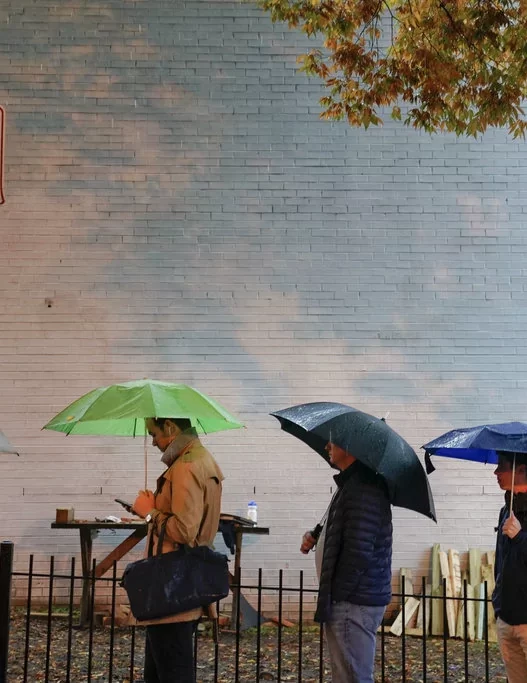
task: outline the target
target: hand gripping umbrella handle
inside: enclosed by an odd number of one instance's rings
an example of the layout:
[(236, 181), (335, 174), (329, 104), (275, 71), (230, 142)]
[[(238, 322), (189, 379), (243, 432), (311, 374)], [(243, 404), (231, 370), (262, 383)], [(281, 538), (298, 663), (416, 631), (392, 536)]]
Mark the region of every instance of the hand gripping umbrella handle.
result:
[(323, 528), (323, 523), (318, 523), (312, 531), (310, 532), (313, 537), (317, 542), (318, 540), (321, 532)]

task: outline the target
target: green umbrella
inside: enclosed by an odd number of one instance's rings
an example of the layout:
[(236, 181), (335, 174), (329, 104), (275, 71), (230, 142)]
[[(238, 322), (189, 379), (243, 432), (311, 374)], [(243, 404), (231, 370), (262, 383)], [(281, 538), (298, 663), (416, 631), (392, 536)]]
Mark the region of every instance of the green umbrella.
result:
[[(72, 403), (48, 422), (43, 428), (69, 434), (123, 436), (146, 436), (145, 418), (159, 417), (172, 418), (188, 418), (199, 433), (208, 433), (240, 428), (244, 426), (211, 398), (184, 384), (174, 384), (146, 379), (98, 388), (86, 394)], [(144, 467), (145, 489), (147, 488), (147, 458), (145, 437)]]
[(146, 434), (145, 418), (157, 417), (176, 418), (188, 418), (199, 433), (208, 433), (240, 428), (244, 426), (211, 398), (187, 385), (169, 383), (145, 379), (95, 389), (75, 401), (49, 421), (43, 428), (68, 434), (91, 435), (138, 436)]

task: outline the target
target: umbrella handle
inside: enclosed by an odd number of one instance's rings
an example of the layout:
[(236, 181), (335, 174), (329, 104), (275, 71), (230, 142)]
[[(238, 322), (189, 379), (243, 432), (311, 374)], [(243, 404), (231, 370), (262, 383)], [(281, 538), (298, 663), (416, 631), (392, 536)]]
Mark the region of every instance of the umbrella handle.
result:
[(510, 502), (509, 517), (511, 517), (513, 513), (513, 508), (514, 488), (515, 472), (516, 456), (516, 452), (513, 459), (512, 476), (511, 493)]
[(147, 446), (147, 433), (145, 428), (144, 445), (144, 490), (147, 490), (148, 472)]
[(321, 520), (310, 533), (317, 541), (324, 526), (326, 522), (332, 503), (338, 492), (338, 488), (333, 495), (329, 504)]
[(318, 540), (323, 527), (323, 524), (318, 523), (315, 527), (310, 533), (317, 542)]

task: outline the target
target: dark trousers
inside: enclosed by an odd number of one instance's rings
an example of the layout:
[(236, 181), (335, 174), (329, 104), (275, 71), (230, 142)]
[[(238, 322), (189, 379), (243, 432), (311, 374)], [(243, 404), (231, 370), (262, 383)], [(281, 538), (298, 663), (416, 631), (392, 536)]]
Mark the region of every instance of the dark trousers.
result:
[(144, 674), (144, 683), (195, 683), (194, 648), (194, 637), (197, 621), (192, 621), (148, 626), (146, 628), (146, 640)]

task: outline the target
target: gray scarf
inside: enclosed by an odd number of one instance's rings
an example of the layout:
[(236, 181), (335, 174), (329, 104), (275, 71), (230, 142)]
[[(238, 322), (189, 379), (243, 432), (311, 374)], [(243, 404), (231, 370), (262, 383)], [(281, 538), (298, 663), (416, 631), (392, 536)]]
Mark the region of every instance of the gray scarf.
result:
[(191, 427), (180, 434), (172, 441), (162, 455), (161, 460), (167, 467), (171, 466), (180, 454), (189, 443), (198, 438), (197, 432), (195, 428)]

